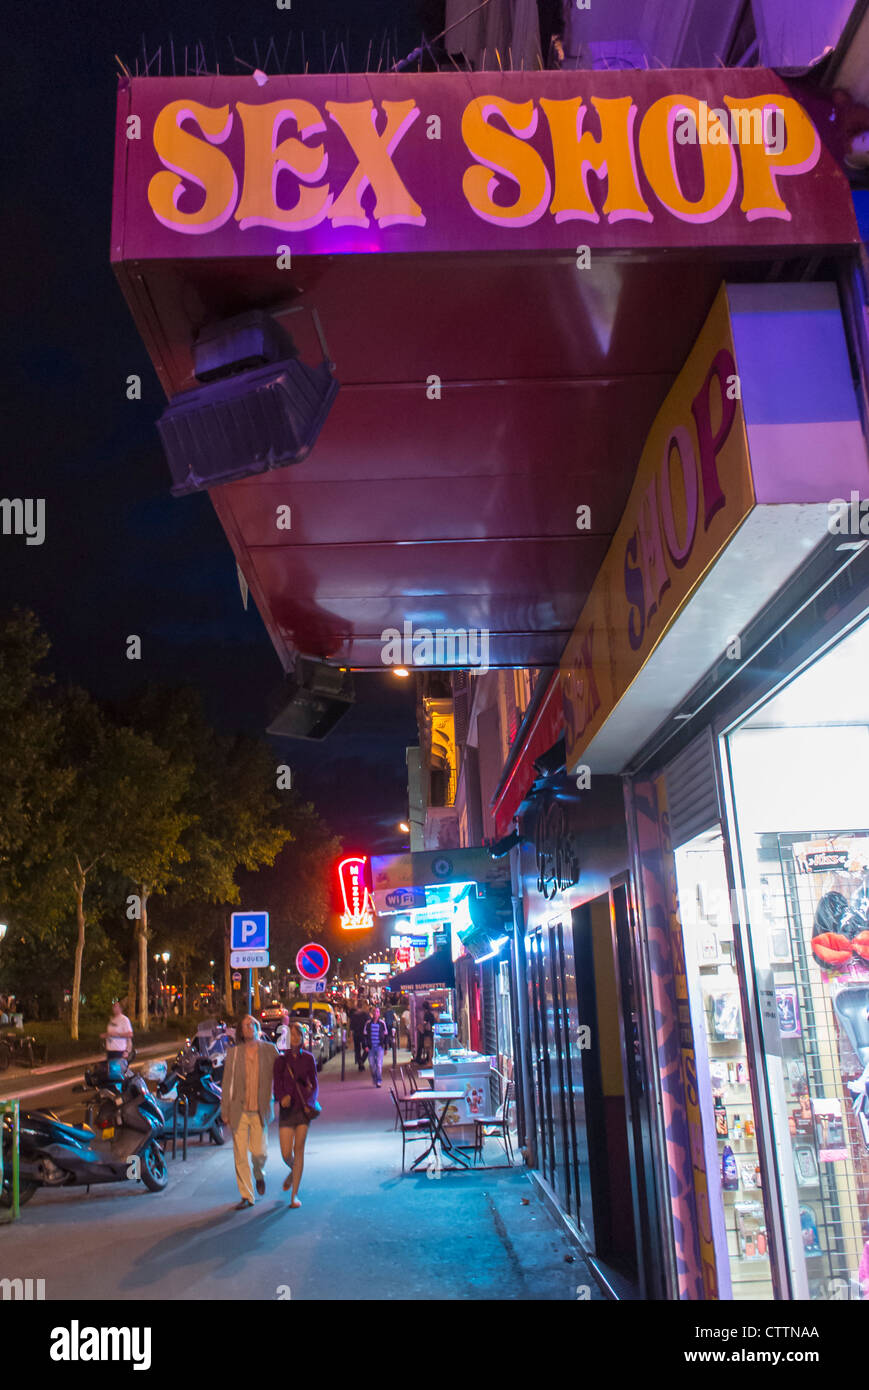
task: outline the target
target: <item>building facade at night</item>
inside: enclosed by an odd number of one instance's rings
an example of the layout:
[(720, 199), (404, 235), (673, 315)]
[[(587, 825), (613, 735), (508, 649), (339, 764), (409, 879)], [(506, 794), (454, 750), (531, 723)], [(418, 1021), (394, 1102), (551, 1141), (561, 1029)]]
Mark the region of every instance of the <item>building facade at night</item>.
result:
[[(869, 1217), (866, 1004), (869, 999), (865, 806), (859, 767), (867, 714), (853, 686), (862, 665), (869, 602), (859, 504), (866, 471), (865, 391), (859, 336), (849, 339), (841, 305), (863, 306), (858, 275), (849, 301), (847, 285), (725, 286), (651, 431), (626, 510), (558, 673), (502, 671), (456, 679), (457, 795), (451, 806), (461, 845), (484, 842), (511, 861), (516, 931), (497, 959), (479, 967), (479, 990), (497, 1028), (496, 979), (510, 971), (521, 1138), (533, 1146), (540, 1182), (610, 1275), (627, 1276), (645, 1296), (837, 1298), (854, 1286)], [(716, 426), (708, 431), (697, 390), (708, 390), (713, 362), (721, 363)], [(702, 458), (704, 436), (719, 440), (702, 488), (685, 482), (687, 461)], [(673, 465), (683, 474), (679, 520), (649, 497), (672, 496)], [(695, 562), (691, 553), (717, 516), (721, 537)], [(751, 469), (751, 483), (727, 521), (742, 469)], [(776, 484), (763, 470), (774, 460), (788, 463)], [(728, 412), (725, 378), (741, 385)]]

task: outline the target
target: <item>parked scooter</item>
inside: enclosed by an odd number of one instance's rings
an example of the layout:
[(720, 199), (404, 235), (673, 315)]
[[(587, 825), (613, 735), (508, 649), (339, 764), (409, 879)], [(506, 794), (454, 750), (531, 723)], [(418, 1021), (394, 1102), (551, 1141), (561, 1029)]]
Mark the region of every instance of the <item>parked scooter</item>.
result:
[(186, 1110), (187, 1135), (191, 1137), (208, 1135), (210, 1142), (219, 1145), (225, 1144), (225, 1135), (220, 1115), (221, 1105), (221, 1087), (213, 1080), (211, 1063), (201, 1056), (189, 1044), (179, 1052), (171, 1066), (167, 1070), (165, 1063), (152, 1065), (151, 1078), (157, 1079), (156, 1100), (163, 1117), (161, 1136), (165, 1138), (171, 1135), (175, 1126), (177, 1109), (177, 1128), (179, 1133), (183, 1130)]
[[(124, 1076), (118, 1092), (107, 1087), (99, 1091), (96, 1106), (97, 1130), (87, 1125), (78, 1127), (64, 1123), (51, 1111), (22, 1112), (19, 1121), (19, 1199), (22, 1204), (30, 1199), (39, 1187), (82, 1186), (140, 1179), (150, 1191), (162, 1191), (168, 1181), (168, 1167), (157, 1135), (164, 1119), (144, 1080), (134, 1072)], [(6, 1116), (3, 1127), (3, 1184), (0, 1205), (11, 1206), (12, 1142), (12, 1118)]]
[(84, 1073), (83, 1082), (71, 1088), (77, 1092), (91, 1092), (92, 1094), (87, 1106), (85, 1118), (86, 1125), (94, 1127), (100, 1095), (104, 1092), (110, 1092), (112, 1096), (117, 1097), (121, 1095), (125, 1079), (136, 1074), (130, 1070), (130, 1060), (122, 1057), (114, 1057), (99, 1062), (86, 1069)]
[(213, 1079), (219, 1084), (221, 1080), (226, 1053), (235, 1042), (235, 1029), (227, 1026), (223, 1021), (209, 1025), (201, 1025), (196, 1036), (189, 1044), (191, 1048), (209, 1061), (212, 1067)]

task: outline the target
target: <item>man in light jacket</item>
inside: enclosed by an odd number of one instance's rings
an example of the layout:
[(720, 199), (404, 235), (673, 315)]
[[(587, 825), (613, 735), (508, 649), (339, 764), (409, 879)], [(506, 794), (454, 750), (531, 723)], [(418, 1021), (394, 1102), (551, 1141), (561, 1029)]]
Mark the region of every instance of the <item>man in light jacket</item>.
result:
[(267, 1129), (272, 1113), (272, 1090), (273, 1072), (277, 1051), (271, 1043), (260, 1039), (259, 1023), (249, 1014), (242, 1021), (238, 1043), (227, 1051), (222, 1084), (221, 1118), (229, 1123), (233, 1136), (236, 1177), (241, 1199), (235, 1209), (240, 1210), (253, 1206), (255, 1199), (248, 1154), (252, 1160), (256, 1193), (265, 1195), (264, 1169), (267, 1157)]

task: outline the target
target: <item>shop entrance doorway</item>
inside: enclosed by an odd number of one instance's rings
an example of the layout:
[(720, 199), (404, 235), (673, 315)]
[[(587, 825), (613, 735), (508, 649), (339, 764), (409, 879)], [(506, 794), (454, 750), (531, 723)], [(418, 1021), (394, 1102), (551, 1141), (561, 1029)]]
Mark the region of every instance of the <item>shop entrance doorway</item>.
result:
[(588, 1145), (586, 1133), (581, 1037), (581, 1013), (578, 999), (573, 937), (569, 915), (552, 920), (530, 934), (528, 950), (532, 1060), (537, 1121), (538, 1166), (563, 1210), (576, 1222), (592, 1249), (595, 1238), (592, 1207)]
[(596, 1255), (634, 1285), (638, 1282), (637, 1248), (627, 1115), (628, 1086), (623, 1059), (619, 989), (615, 958), (609, 894), (574, 909), (572, 918), (579, 1014), (584, 1026), (581, 1051), (585, 1118)]
[(629, 1161), (633, 1190), (633, 1209), (639, 1277), (638, 1294), (643, 1299), (666, 1298), (665, 1258), (657, 1214), (661, 1208), (653, 1142), (653, 1108), (656, 1103), (651, 1083), (651, 1065), (641, 1010), (639, 972), (628, 880), (626, 876), (611, 881), (614, 945), (619, 991), (621, 1052), (626, 1085), (626, 1113)]
[(635, 1208), (639, 1197), (632, 1180), (632, 1141), (628, 1122), (630, 1094), (623, 1054), (622, 1007), (610, 897), (608, 893), (530, 931), (527, 952), (532, 1074), (537, 1127), (537, 1166), (562, 1210), (576, 1223), (588, 1245), (610, 1273), (618, 1276), (628, 1298), (639, 1285)]

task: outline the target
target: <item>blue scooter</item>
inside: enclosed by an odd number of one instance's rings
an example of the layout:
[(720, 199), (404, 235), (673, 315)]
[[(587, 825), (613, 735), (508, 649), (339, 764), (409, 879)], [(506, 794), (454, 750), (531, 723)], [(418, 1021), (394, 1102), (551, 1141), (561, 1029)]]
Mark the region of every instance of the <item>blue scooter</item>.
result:
[[(19, 1122), (19, 1198), (21, 1205), (30, 1199), (39, 1187), (84, 1186), (123, 1181), (142, 1181), (150, 1191), (162, 1191), (168, 1183), (168, 1169), (158, 1136), (163, 1116), (142, 1077), (132, 1073), (124, 1077), (118, 1095), (107, 1089), (100, 1094), (98, 1128), (72, 1126), (61, 1121), (53, 1111), (22, 1112)], [(3, 1125), (3, 1183), (0, 1205), (8, 1208), (12, 1203), (12, 1117), (6, 1116)]]
[(197, 1054), (189, 1044), (178, 1053), (171, 1067), (167, 1068), (165, 1062), (151, 1067), (151, 1080), (157, 1080), (155, 1099), (161, 1111), (163, 1119), (161, 1136), (167, 1138), (172, 1135), (177, 1123), (177, 1133), (181, 1133), (185, 1126), (188, 1137), (208, 1135), (210, 1142), (219, 1145), (225, 1144), (225, 1135), (220, 1115), (222, 1094), (221, 1087), (213, 1080), (211, 1062)]

